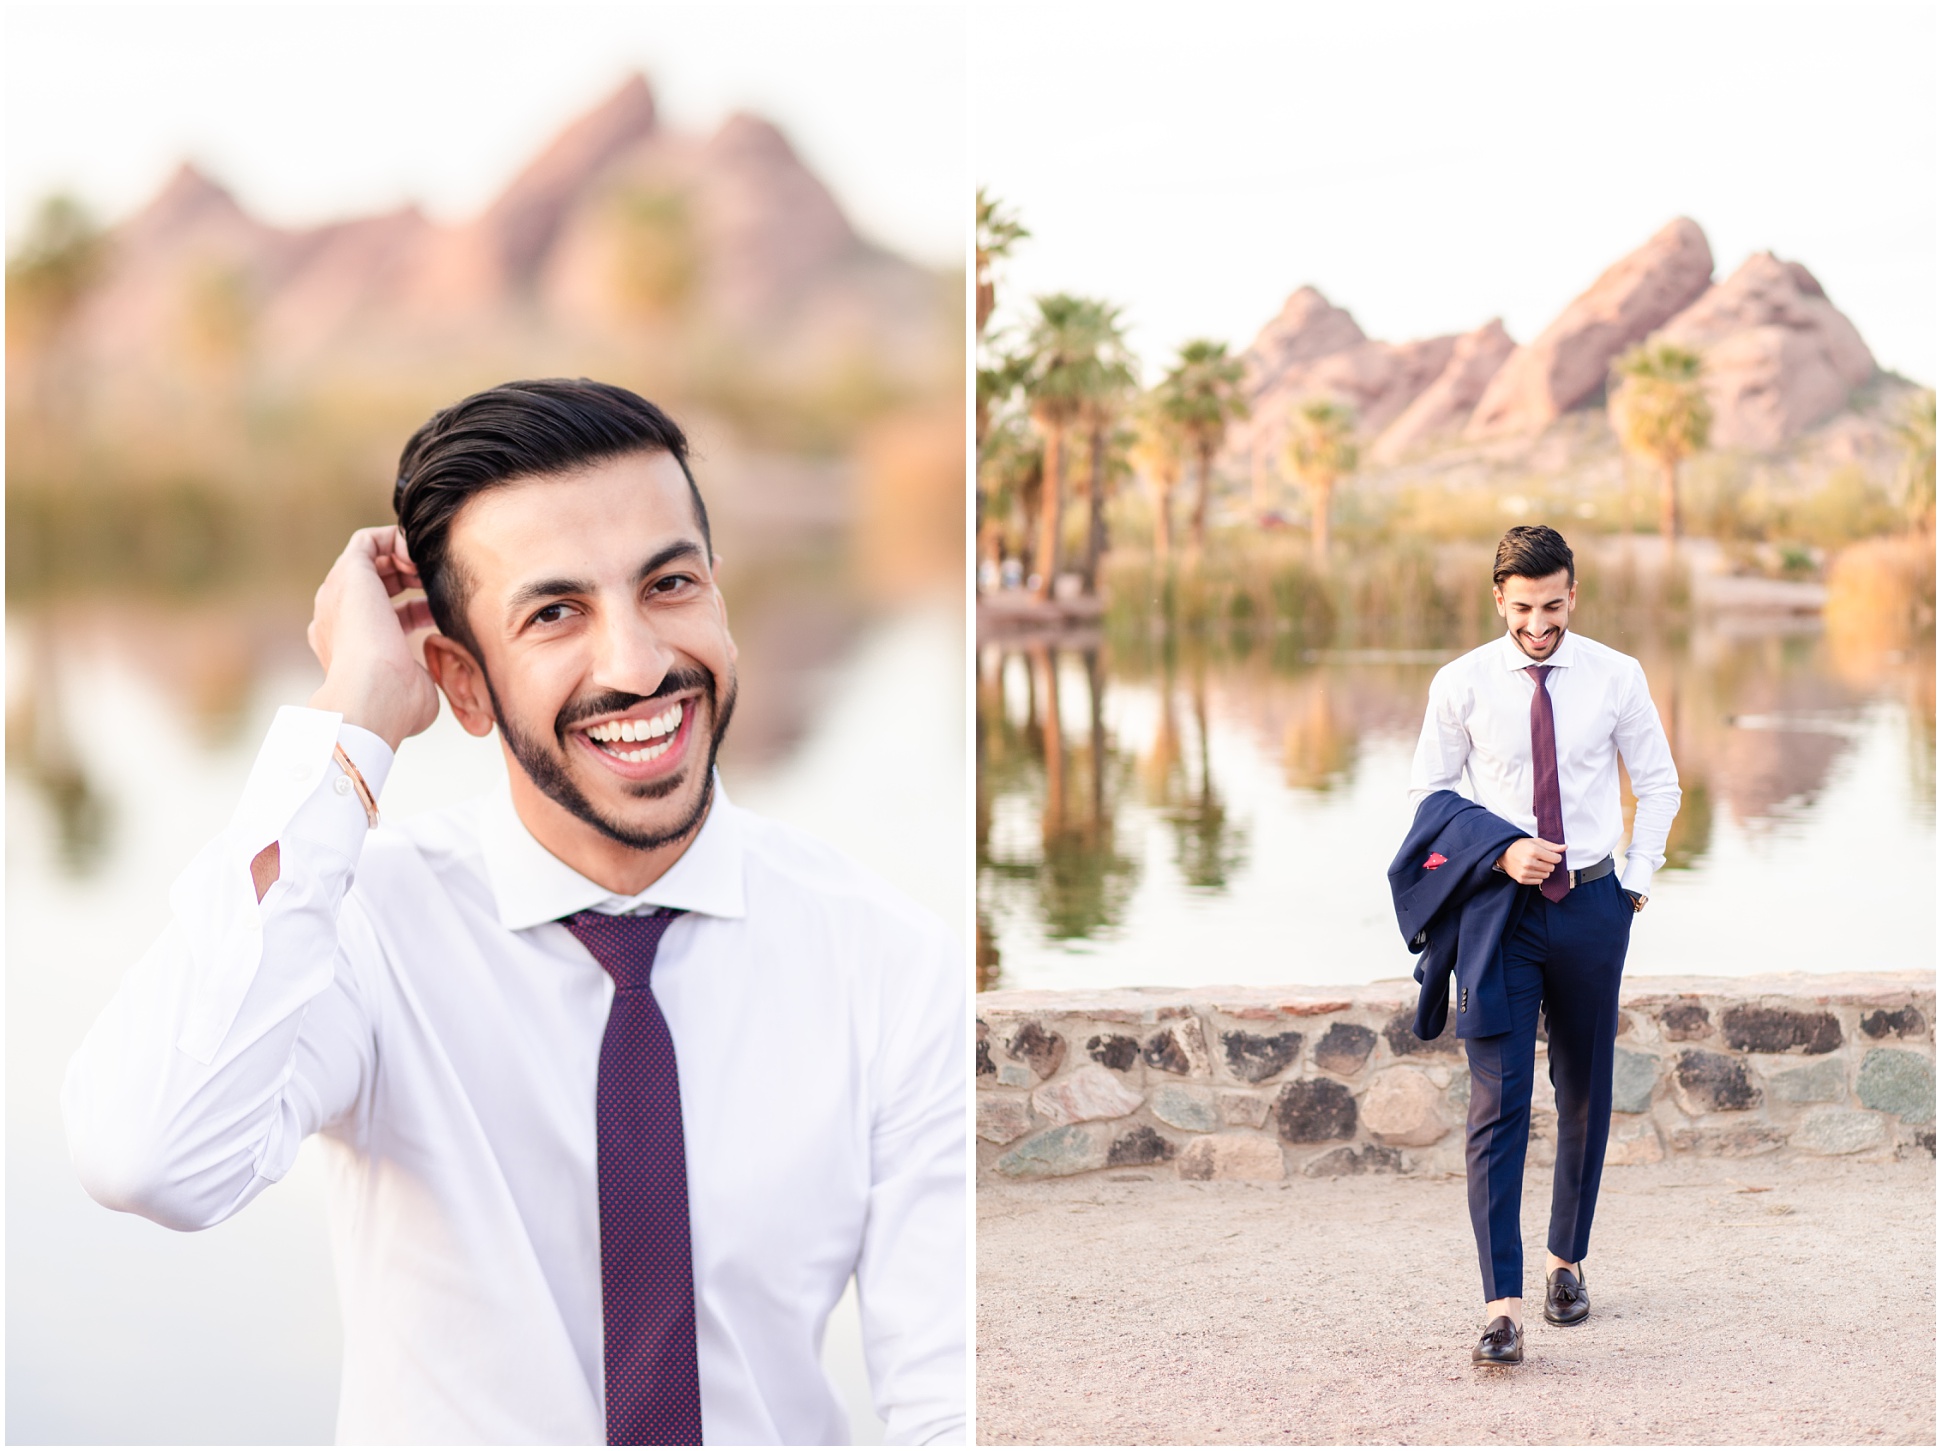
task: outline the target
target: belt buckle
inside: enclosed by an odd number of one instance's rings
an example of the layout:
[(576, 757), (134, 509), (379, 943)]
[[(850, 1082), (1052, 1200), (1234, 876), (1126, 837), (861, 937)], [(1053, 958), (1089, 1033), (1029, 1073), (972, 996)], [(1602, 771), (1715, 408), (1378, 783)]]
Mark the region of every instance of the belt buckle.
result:
[(1579, 884), (1579, 878), (1580, 874), (1579, 870), (1573, 869), (1568, 871), (1568, 882), (1570, 890), (1575, 890)]

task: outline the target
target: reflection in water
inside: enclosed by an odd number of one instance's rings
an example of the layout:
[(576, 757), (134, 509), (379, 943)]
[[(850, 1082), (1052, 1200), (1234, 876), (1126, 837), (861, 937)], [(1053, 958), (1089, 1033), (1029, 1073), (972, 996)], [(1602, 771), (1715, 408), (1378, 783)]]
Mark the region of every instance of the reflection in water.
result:
[(1175, 834), (1174, 859), (1188, 888), (1215, 891), (1225, 888), (1229, 875), (1245, 863), (1245, 829), (1230, 821), (1226, 806), (1215, 787), (1209, 751), (1206, 668), (1203, 656), (1193, 661), (1190, 688), (1194, 749), (1191, 769), (1186, 765), (1175, 720), (1177, 697), (1173, 651), (1167, 650), (1160, 696), (1162, 724), (1146, 778), (1148, 803), (1160, 809)]
[(84, 770), (60, 715), (60, 659), (50, 631), (43, 627), (32, 631), (30, 646), (30, 684), (18, 700), (9, 701), (6, 750), (9, 770), (29, 780), (48, 808), (56, 838), (55, 858), (63, 871), (76, 876), (88, 875), (104, 857), (111, 840), (112, 815), (106, 796), (95, 787)]
[[(1131, 774), (1130, 760), (1110, 746), (1103, 718), (1103, 676), (1097, 646), (1071, 653), (1040, 645), (1008, 656), (986, 655), (979, 668), (977, 739), (980, 778), (992, 781), (994, 791), (978, 793), (978, 869), (1002, 887), (1030, 893), (1033, 914), (1053, 940), (1083, 939), (1118, 924), (1137, 878), (1138, 863), (1119, 849), (1115, 835), (1117, 808)], [(1037, 830), (1028, 841), (1018, 833), (994, 832), (991, 802), (999, 798), (1037, 801)], [(979, 905), (979, 979), (995, 981), (999, 965), (986, 911)], [(1066, 668), (1076, 664), (1086, 709), (1083, 722), (1065, 723)]]
[[(1712, 803), (1710, 787), (1704, 779), (1693, 776), (1683, 781), (1679, 810), (1668, 833), (1665, 850), (1666, 869), (1682, 870), (1694, 867), (1704, 856), (1711, 842), (1713, 825)], [(1629, 834), (1636, 801), (1626, 790), (1625, 795), (1625, 830)]]
[[(1406, 771), (1433, 671), (1463, 649), (1313, 651), (1271, 634), (1153, 635), (1129, 630), (1060, 641), (986, 642), (980, 653), (978, 698), (979, 987), (1262, 980), (1265, 937), (1285, 937), (1299, 892), (1320, 893), (1337, 926), (1299, 918), (1333, 968), (1320, 982), (1400, 975), (1380, 873), (1406, 819)], [(1933, 822), (1934, 671), (1931, 636), (1898, 641), (1822, 631), (1818, 619), (1715, 620), (1693, 629), (1584, 618), (1580, 628), (1643, 661), (1685, 788), (1655, 898), (1698, 892), (1714, 902), (1753, 900), (1771, 931), (1854, 815), (1893, 817), (1919, 846)], [(1751, 942), (1719, 971), (1801, 970), (1854, 964), (1788, 959), (1795, 944)], [(1879, 924), (1887, 966), (1931, 956), (1931, 928)], [(1931, 849), (1900, 864), (1903, 895), (1931, 900)], [(1230, 935), (1223, 960), (1201, 962), (1188, 945), (1217, 930)], [(1635, 802), (1622, 783), (1627, 833)], [(1120, 960), (1126, 976), (1099, 978)]]
[(1306, 682), (1306, 701), (1291, 714), (1283, 737), (1282, 759), (1287, 786), (1297, 790), (1326, 791), (1347, 781), (1356, 758), (1358, 740), (1345, 719), (1336, 711), (1329, 680), (1325, 675), (1314, 675)]

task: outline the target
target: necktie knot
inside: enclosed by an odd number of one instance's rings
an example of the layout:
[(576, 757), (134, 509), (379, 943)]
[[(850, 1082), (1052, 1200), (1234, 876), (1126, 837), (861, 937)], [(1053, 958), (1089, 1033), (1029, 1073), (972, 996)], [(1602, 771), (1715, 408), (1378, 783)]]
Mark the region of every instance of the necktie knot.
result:
[(1540, 688), (1546, 688), (1546, 677), (1552, 667), (1548, 665), (1533, 664), (1524, 668)]
[(562, 924), (578, 939), (613, 978), (617, 991), (647, 989), (660, 940), (680, 909), (660, 908), (649, 914), (618, 915), (585, 910), (560, 920)]

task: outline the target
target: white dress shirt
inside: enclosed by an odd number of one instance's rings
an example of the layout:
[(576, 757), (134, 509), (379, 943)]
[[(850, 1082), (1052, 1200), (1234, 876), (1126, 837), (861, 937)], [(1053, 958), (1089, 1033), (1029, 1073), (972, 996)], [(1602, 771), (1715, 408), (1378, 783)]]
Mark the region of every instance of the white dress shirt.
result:
[(1567, 863), (1571, 871), (1589, 867), (1616, 851), (1624, 833), (1617, 764), (1621, 754), (1637, 799), (1632, 834), (1620, 880), (1625, 889), (1647, 896), (1681, 798), (1675, 765), (1639, 661), (1567, 630), (1550, 659), (1539, 663), (1526, 656), (1508, 633), (1448, 663), (1435, 675), (1411, 772), (1410, 805), (1439, 789), (1457, 790), (1466, 769), (1473, 801), (1537, 836), (1530, 708), (1537, 682), (1525, 668), (1538, 663), (1554, 666), (1545, 679), (1552, 704)]
[[(964, 952), (940, 923), (829, 846), (732, 806), (718, 788), (702, 831), (661, 879), (636, 898), (616, 898), (546, 852), (523, 827), (505, 793), (375, 830), (330, 752), (339, 739), (376, 792), (392, 762), (384, 742), (324, 711), (284, 708), (263, 745), (232, 826), (196, 858), (172, 889), (173, 922), (128, 975), (70, 1065), (61, 1100), (75, 1166), (96, 1200), (182, 1230), (218, 1224), (282, 1177), (311, 1133), (324, 1144), (345, 1343), (337, 1438), (342, 1442), (605, 1443), (595, 1092), (612, 980), (556, 918), (579, 911), (682, 907), (659, 947), (651, 985), (676, 1047), (687, 1159), (703, 1430), (709, 1444), (847, 1442), (848, 1420), (818, 1360), (826, 1320), (854, 1272), (873, 1396), (893, 1442), (962, 1440), (965, 1425), (966, 983)], [(248, 862), (269, 840), (280, 842), (280, 876), (258, 906)]]

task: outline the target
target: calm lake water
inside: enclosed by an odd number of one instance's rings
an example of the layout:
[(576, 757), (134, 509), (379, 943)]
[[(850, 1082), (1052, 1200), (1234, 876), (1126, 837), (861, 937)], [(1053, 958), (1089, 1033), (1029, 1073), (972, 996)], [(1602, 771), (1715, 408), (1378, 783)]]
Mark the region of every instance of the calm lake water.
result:
[[(212, 624), (157, 614), (79, 610), (52, 616), (15, 611), (8, 624), (7, 1010), (7, 1440), (46, 1443), (321, 1443), (333, 1436), (341, 1332), (329, 1263), (320, 1166), (307, 1149), (288, 1179), (226, 1225), (188, 1236), (94, 1206), (73, 1178), (62, 1134), (57, 1097), (66, 1062), (121, 976), (167, 921), (167, 888), (193, 851), (226, 822), (274, 709), (309, 698), (318, 674), (302, 653), (300, 624), (262, 651), (241, 647)], [(968, 922), (962, 615), (952, 607), (882, 618), (857, 630), (800, 689), (785, 747), (722, 768), (737, 803), (796, 823), (841, 846), (958, 927)], [(405, 744), (385, 793), (385, 812), (401, 817), (490, 789), (502, 776), (496, 743), (467, 737), (446, 713), (429, 733)], [(881, 1440), (869, 1399), (853, 1290), (831, 1320), (823, 1362), (847, 1401), (859, 1441)], [(773, 693), (777, 674), (751, 669), (744, 648), (744, 693)]]
[[(1406, 781), (1432, 675), (1461, 650), (1301, 652), (1280, 643), (1094, 638), (1055, 644), (981, 644), (977, 679), (980, 986), (1012, 988), (1360, 983), (1409, 975), (1414, 965), (1395, 928), (1384, 871), (1411, 820)], [(1935, 967), (1934, 668), (1932, 636), (1898, 652), (1831, 644), (1811, 618), (1703, 621), (1687, 633), (1584, 630), (1643, 660), (1679, 766), (1685, 798), (1651, 902), (1631, 940), (1629, 974), (1931, 970)]]

